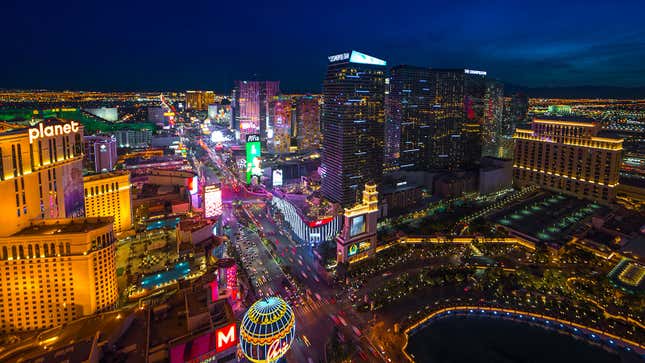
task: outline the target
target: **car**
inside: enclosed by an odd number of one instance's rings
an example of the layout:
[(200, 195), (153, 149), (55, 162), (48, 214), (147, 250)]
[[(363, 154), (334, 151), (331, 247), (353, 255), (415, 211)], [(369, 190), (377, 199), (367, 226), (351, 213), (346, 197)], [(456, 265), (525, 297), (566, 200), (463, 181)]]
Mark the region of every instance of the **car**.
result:
[(343, 326), (348, 326), (347, 322), (346, 321), (342, 316), (338, 316), (338, 319)]
[(317, 275), (313, 275), (314, 280), (318, 283), (320, 282), (320, 280)]
[(339, 321), (338, 317), (331, 313), (329, 315), (330, 319), (334, 322), (335, 325), (339, 325), (340, 323), (340, 319)]
[(353, 332), (359, 337), (363, 334), (361, 332), (356, 326), (352, 325), (352, 327), (351, 327)]

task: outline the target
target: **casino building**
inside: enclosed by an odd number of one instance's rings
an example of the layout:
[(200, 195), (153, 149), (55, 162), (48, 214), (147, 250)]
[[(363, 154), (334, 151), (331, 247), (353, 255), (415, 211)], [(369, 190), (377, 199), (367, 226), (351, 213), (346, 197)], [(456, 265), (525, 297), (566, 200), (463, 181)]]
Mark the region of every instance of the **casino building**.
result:
[(118, 292), (116, 279), (115, 250), (112, 217), (84, 218), (85, 210), (82, 170), (83, 157), (82, 126), (74, 121), (68, 123), (57, 119), (49, 119), (31, 127), (0, 122), (0, 203), (3, 221), (0, 226), (0, 334), (53, 327), (89, 314), (110, 309), (117, 302)]
[(366, 182), (381, 183), (384, 153), (384, 124), (385, 120), (384, 109), (386, 61), (355, 51), (351, 51), (330, 56), (326, 75), (323, 85), (323, 103), (321, 121), (324, 129), (322, 167), (322, 194), (328, 199), (345, 207), (350, 207), (360, 200), (361, 191)]
[(112, 228), (112, 218), (49, 219), (36, 221), (14, 233), (0, 238), (0, 327), (0, 332), (5, 333), (54, 327), (75, 319), (112, 308), (118, 300), (118, 293), (115, 260), (115, 240)]
[[(3, 221), (0, 225), (0, 236), (7, 236), (29, 226), (31, 219), (46, 218), (67, 218), (84, 216), (84, 205), (82, 173), (83, 159), (82, 126), (77, 125), (77, 131), (73, 131), (70, 125), (59, 120), (49, 119), (32, 128), (6, 123), (0, 123), (0, 193), (3, 197), (0, 202), (3, 212)], [(42, 125), (43, 133), (39, 132)]]
[(597, 137), (601, 125), (597, 123), (534, 119), (531, 130), (517, 128), (513, 137), (515, 141), (513, 173), (514, 183), (521, 187), (531, 184), (583, 198), (601, 202), (611, 202), (615, 197), (615, 188), (618, 184), (623, 139)]
[(117, 235), (132, 228), (132, 208), (130, 174), (128, 171), (116, 171), (114, 172), (85, 176), (83, 179), (84, 185), (85, 207), (87, 217), (114, 216), (114, 230)]

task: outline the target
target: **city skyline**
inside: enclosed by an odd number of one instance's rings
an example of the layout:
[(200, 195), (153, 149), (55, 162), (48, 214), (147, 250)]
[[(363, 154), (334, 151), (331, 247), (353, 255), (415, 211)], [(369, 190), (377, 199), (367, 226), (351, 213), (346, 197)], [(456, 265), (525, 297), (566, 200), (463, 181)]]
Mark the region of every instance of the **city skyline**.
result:
[(380, 0), (359, 3), (247, 2), (36, 2), (6, 5), (0, 84), (0, 285), (0, 362), (265, 363), (589, 362), (645, 362), (645, 62), (645, 3), (565, 2), (387, 2)]
[[(282, 81), (285, 89), (316, 92), (320, 90), (328, 56), (344, 49), (354, 49), (388, 59), (389, 65), (406, 64), (420, 66), (483, 69), (492, 77), (507, 83), (528, 87), (593, 85), (604, 86), (637, 87), (645, 85), (644, 65), (639, 60), (645, 56), (644, 27), (638, 20), (644, 4), (637, 2), (628, 3), (619, 8), (602, 2), (517, 4), (503, 2), (495, 5), (467, 3), (449, 6), (437, 4), (418, 3), (405, 7), (393, 7), (384, 2), (373, 3), (369, 9), (350, 4), (341, 12), (333, 12), (324, 4), (282, 4), (260, 9), (242, 9), (232, 4), (197, 4), (191, 7), (179, 7), (164, 1), (151, 4), (113, 4), (109, 7), (91, 3), (71, 4), (63, 8), (44, 3), (26, 8), (24, 4), (9, 4), (6, 18), (10, 36), (1, 65), (9, 70), (0, 88), (90, 89), (130, 90), (200, 88), (229, 92), (235, 79), (273, 79)], [(114, 19), (118, 26), (104, 26), (89, 14), (99, 14), (105, 19)], [(177, 52), (179, 46), (193, 51)]]

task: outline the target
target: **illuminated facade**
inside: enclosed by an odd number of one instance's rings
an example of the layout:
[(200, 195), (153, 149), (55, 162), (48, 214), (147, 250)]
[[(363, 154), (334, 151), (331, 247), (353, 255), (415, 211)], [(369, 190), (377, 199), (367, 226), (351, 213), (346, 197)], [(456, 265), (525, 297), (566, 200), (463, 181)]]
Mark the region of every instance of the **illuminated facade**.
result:
[(289, 305), (281, 298), (272, 296), (256, 301), (245, 314), (240, 325), (240, 346), (243, 353), (248, 360), (255, 363), (270, 363), (277, 362), (289, 349), (295, 337), (295, 315)]
[(340, 233), (336, 239), (337, 251), (337, 261), (347, 263), (363, 259), (376, 254), (377, 233), (377, 220), (379, 212), (378, 205), (378, 193), (374, 184), (366, 184), (363, 193), (362, 203), (358, 204), (352, 208), (345, 209), (343, 226)]
[(352, 206), (359, 197), (365, 183), (369, 182), (380, 183), (382, 176), (384, 153), (384, 102), (386, 61), (358, 52), (353, 51), (330, 56), (326, 77), (323, 83), (323, 105), (321, 119), (324, 126), (322, 172), (322, 192), (324, 197), (345, 207)]
[(86, 215), (89, 217), (101, 217), (114, 216), (114, 231), (118, 234), (128, 230), (132, 229), (131, 186), (130, 179), (130, 173), (126, 171), (118, 171), (116, 172), (106, 173), (88, 176), (84, 177), (83, 181), (84, 185), (85, 205)]
[(278, 209), (283, 215), (291, 230), (299, 239), (307, 243), (313, 244), (325, 241), (332, 241), (338, 234), (342, 221), (342, 216), (331, 216), (312, 221), (305, 221), (294, 205), (287, 200), (274, 195), (271, 199), (272, 206)]
[(386, 142), (388, 150), (388, 157), (392, 160), (398, 160), (399, 167), (404, 170), (421, 170), (430, 169), (431, 140), (434, 122), (434, 107), (435, 77), (428, 68), (403, 65), (392, 68), (390, 72), (388, 103), (388, 124), (391, 131), (386, 134)]
[(537, 119), (533, 121), (531, 130), (517, 129), (513, 137), (515, 141), (514, 176), (514, 183), (520, 187), (533, 184), (579, 197), (601, 202), (613, 201), (618, 182), (623, 140), (597, 137), (600, 125), (596, 123), (574, 122), (554, 120), (543, 120)]
[(261, 149), (260, 136), (256, 134), (247, 134), (246, 137), (245, 150), (246, 148), (246, 180), (249, 185), (252, 181), (253, 177), (257, 177), (254, 179), (258, 182), (262, 174), (261, 161)]
[(118, 159), (117, 152), (116, 138), (113, 136), (84, 136), (83, 139), (85, 153), (84, 158), (84, 166), (88, 171), (95, 172), (112, 171)]
[(3, 277), (0, 281), (0, 332), (6, 333), (47, 328), (57, 326), (80, 317), (113, 308), (118, 298), (115, 258), (115, 240), (112, 229), (112, 218), (89, 218), (85, 219), (54, 219), (35, 221), (30, 225), (11, 235), (0, 238), (0, 272)]
[(247, 134), (258, 134), (264, 142), (267, 138), (267, 127), (269, 120), (269, 102), (280, 93), (280, 81), (235, 81), (235, 85), (233, 105), (234, 119), (234, 125), (240, 132), (240, 139), (244, 140)]
[(478, 163), (482, 153), (482, 143), (487, 144), (496, 142), (501, 121), (503, 101), (501, 84), (485, 80), (486, 72), (466, 69), (432, 69), (425, 67), (402, 65), (391, 68), (387, 96), (387, 122), (388, 132), (386, 137), (388, 165), (396, 163), (403, 170), (455, 170), (472, 167)]
[(215, 102), (215, 95), (213, 91), (196, 91), (190, 90), (186, 92), (186, 110), (207, 110), (209, 105)]
[(285, 153), (289, 152), (291, 143), (292, 129), (292, 118), (294, 115), (294, 107), (292, 98), (285, 96), (276, 96), (270, 101), (269, 108), (269, 117), (272, 134), (267, 141), (269, 147), (272, 152), (279, 153)]
[(319, 148), (321, 143), (320, 120), (320, 112), (319, 97), (313, 96), (303, 96), (296, 99), (296, 128), (295, 132), (299, 151), (308, 150), (314, 150)]
[(205, 218), (211, 218), (219, 216), (222, 214), (222, 194), (221, 189), (219, 185), (207, 185), (203, 187), (204, 193), (204, 212)]
[(6, 236), (16, 232), (29, 225), (31, 220), (42, 218), (67, 218), (84, 216), (84, 202), (82, 184), (82, 166), (83, 160), (82, 127), (77, 123), (67, 123), (54, 119), (50, 119), (30, 128), (8, 124), (0, 124), (0, 196), (2, 194), (3, 222), (0, 226), (0, 236)]
[(486, 91), (486, 72), (467, 69), (433, 69), (432, 71), (436, 78), (436, 92), (433, 106), (434, 118), (430, 132), (432, 140), (428, 154), (429, 158), (428, 165), (433, 169), (442, 169), (453, 170), (471, 167), (478, 163), (482, 153), (481, 127), (484, 122)]

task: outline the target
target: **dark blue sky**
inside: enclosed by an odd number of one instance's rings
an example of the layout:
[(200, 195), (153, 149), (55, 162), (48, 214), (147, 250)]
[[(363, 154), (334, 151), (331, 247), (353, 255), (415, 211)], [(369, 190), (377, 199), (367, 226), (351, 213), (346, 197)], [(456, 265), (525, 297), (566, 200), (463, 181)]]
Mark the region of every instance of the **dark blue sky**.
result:
[(385, 59), (392, 65), (403, 63), (436, 67), (464, 67), (486, 70), (493, 77), (522, 86), (569, 86), (582, 85), (645, 86), (645, 1), (620, 1), (620, 7), (609, 1), (443, 1), (370, 0), (346, 2), (339, 0), (322, 2), (304, 1), (195, 1), (141, 0), (29, 1), (3, 0), (0, 9), (2, 40), (0, 55), (0, 88), (100, 89), (104, 90), (169, 89), (203, 88), (227, 91), (235, 79), (279, 79), (284, 90), (320, 90), (328, 55), (354, 49)]

